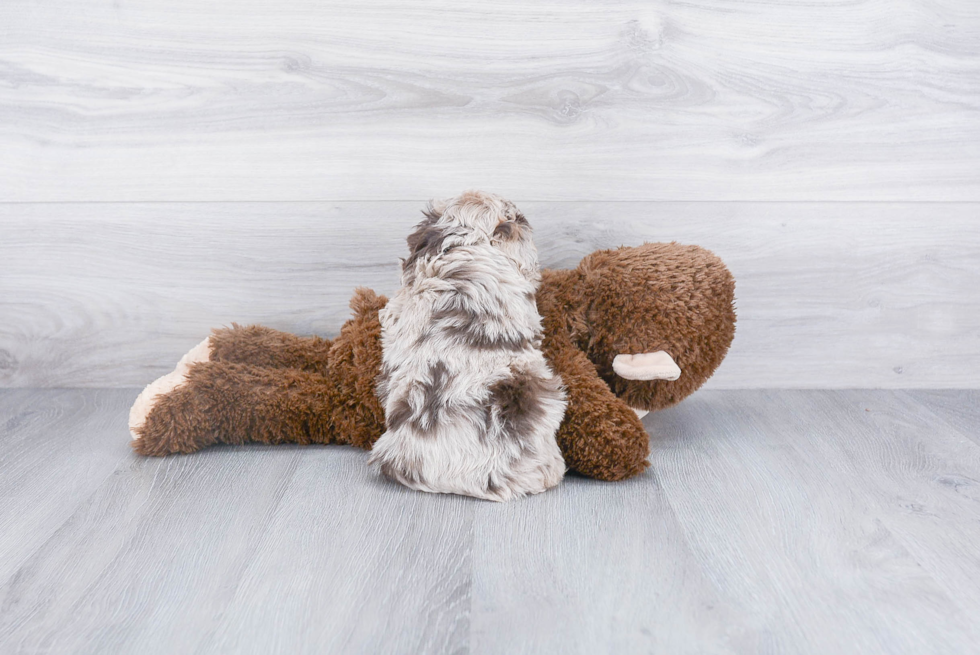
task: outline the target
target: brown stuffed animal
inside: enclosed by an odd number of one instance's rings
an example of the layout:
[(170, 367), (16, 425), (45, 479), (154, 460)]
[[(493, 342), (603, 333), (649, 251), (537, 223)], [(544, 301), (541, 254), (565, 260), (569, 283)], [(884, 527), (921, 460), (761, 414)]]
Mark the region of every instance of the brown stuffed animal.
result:
[[(584, 258), (575, 270), (545, 270), (536, 301), (544, 324), (543, 352), (568, 389), (568, 408), (556, 438), (569, 468), (587, 476), (604, 480), (621, 480), (640, 473), (647, 465), (649, 438), (637, 415), (675, 404), (700, 387), (722, 362), (735, 333), (734, 280), (722, 261), (705, 249), (671, 243), (597, 251)], [(378, 311), (388, 299), (361, 287), (350, 302), (353, 315), (335, 339), (304, 338), (258, 326), (219, 329), (182, 359), (176, 370), (147, 387), (134, 405), (129, 419), (136, 453), (155, 456), (193, 452), (216, 443), (246, 443), (348, 444), (368, 450), (384, 431), (384, 413), (374, 391), (382, 355)]]

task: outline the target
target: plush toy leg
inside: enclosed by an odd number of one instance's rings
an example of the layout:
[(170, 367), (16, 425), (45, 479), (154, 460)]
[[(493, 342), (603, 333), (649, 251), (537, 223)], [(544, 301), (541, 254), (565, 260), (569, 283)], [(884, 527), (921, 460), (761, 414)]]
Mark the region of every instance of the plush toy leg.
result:
[(137, 439), (137, 430), (143, 425), (148, 414), (159, 399), (183, 383), (192, 364), (209, 360), (209, 339), (205, 339), (182, 357), (174, 371), (157, 379), (146, 387), (140, 394), (131, 408), (129, 418), (129, 425), (131, 437)]
[(331, 341), (314, 337), (304, 338), (257, 326), (217, 330), (174, 370), (140, 395), (130, 415), (134, 449), (144, 455), (161, 455), (191, 452), (215, 443), (254, 441), (269, 443), (345, 443), (368, 449), (383, 433), (384, 413), (376, 396), (374, 382), (381, 363), (379, 310), (388, 300), (365, 288), (358, 288), (351, 302), (353, 317), (346, 322), (337, 338)]
[(382, 425), (366, 412), (345, 405), (342, 398), (348, 394), (331, 378), (298, 369), (275, 369), (223, 362), (203, 362), (191, 366), (183, 383), (159, 398), (147, 415), (144, 423), (135, 430), (134, 450), (143, 455), (160, 456), (177, 453), (190, 453), (217, 443), (241, 444), (250, 441), (272, 444), (287, 443), (346, 443), (367, 449), (381, 435)]
[(231, 328), (215, 329), (210, 338), (211, 360), (252, 365), (271, 368), (294, 368), (325, 374), (328, 370), (329, 352), (333, 342), (319, 337), (302, 337), (260, 326), (241, 326), (234, 324)]
[(556, 436), (568, 467), (587, 476), (603, 480), (622, 480), (642, 472), (648, 465), (649, 437), (638, 417), (625, 403), (612, 393), (585, 354), (569, 345), (549, 357), (555, 370), (560, 371), (568, 393), (568, 405), (563, 422)]
[(273, 368), (293, 368), (317, 372), (325, 375), (328, 370), (328, 355), (332, 341), (316, 337), (301, 337), (260, 326), (240, 326), (234, 325), (230, 328), (215, 329), (209, 338), (204, 340), (182, 358), (173, 372), (159, 378), (145, 388), (131, 408), (129, 425), (132, 438), (136, 438), (136, 431), (143, 423), (156, 402), (163, 396), (182, 384), (191, 365), (202, 361), (221, 361)]
[[(342, 327), (340, 338), (332, 340), (316, 337), (303, 337), (261, 326), (234, 326), (214, 330), (210, 338), (211, 360), (274, 368), (293, 368), (326, 374), (330, 369), (331, 357), (337, 358), (338, 353), (331, 354), (331, 350), (339, 344), (341, 350), (377, 350), (380, 362), (380, 325), (377, 318), (378, 312), (387, 302), (387, 298), (378, 295), (368, 288), (357, 288), (350, 304), (355, 316)], [(372, 340), (378, 342), (376, 347), (372, 347)]]

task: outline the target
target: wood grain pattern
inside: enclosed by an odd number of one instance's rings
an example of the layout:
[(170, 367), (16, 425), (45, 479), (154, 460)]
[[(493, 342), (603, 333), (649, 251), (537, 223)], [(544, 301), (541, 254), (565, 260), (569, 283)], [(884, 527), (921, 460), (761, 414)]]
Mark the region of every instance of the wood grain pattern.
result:
[[(760, 403), (748, 403), (753, 420), (762, 413), (774, 410), (798, 417), (802, 411), (809, 420), (787, 427), (788, 436), (807, 458), (836, 462), (832, 468), (823, 470), (828, 486), (851, 489), (854, 493), (870, 498), (881, 522), (901, 545), (904, 553), (914, 559), (916, 569), (927, 574), (956, 605), (955, 609), (934, 610), (971, 628), (974, 644), (980, 639), (972, 608), (980, 599), (980, 571), (975, 546), (980, 535), (980, 512), (977, 508), (980, 448), (907, 394), (865, 390), (843, 392), (798, 392), (791, 394), (769, 394), (772, 402), (763, 408)], [(922, 639), (935, 644), (938, 637), (923, 635), (921, 620), (912, 626)], [(841, 438), (836, 426), (848, 424), (847, 438)], [(959, 392), (946, 392), (953, 401)]]
[(558, 489), (512, 506), (477, 506), (474, 526), (472, 633), (472, 653), (682, 653), (757, 652), (761, 637), (753, 626), (753, 618), (736, 603), (721, 596), (713, 581), (695, 558), (689, 542), (662, 489), (659, 471), (652, 471), (628, 482), (612, 484), (569, 476)]
[[(14, 391), (0, 394), (15, 411), (0, 415), (0, 425), (14, 423), (27, 406), (67, 400), (84, 407), (99, 406), (99, 425), (78, 425), (69, 413), (55, 425), (39, 421), (0, 431), (0, 454), (6, 467), (20, 468), (22, 461), (46, 458), (51, 463), (30, 480), (4, 479), (3, 514), (17, 515), (0, 536), (0, 653), (112, 652), (168, 653), (189, 652), (321, 653), (326, 652), (460, 652), (468, 640), (469, 555), (472, 505), (460, 497), (425, 497), (381, 480), (366, 466), (363, 452), (342, 448), (220, 448), (196, 456), (146, 460), (130, 454), (124, 418), (136, 391)], [(98, 438), (122, 462), (93, 492), (76, 495), (75, 488), (92, 477), (83, 466), (67, 471), (61, 462), (83, 464), (90, 444), (72, 444), (77, 431), (88, 441)], [(60, 512), (61, 526), (52, 532), (32, 518)], [(70, 499), (72, 512), (61, 512)]]
[[(214, 326), (256, 322), (296, 333), (334, 335), (349, 314), (348, 302), (356, 285), (391, 294), (397, 287), (399, 257), (404, 256), (404, 237), (418, 218), (423, 201), (386, 203), (0, 204), (0, 386), (103, 387), (143, 385), (165, 372)], [(715, 388), (791, 387), (975, 387), (980, 384), (980, 267), (980, 204), (963, 203), (528, 203), (520, 204), (534, 227), (543, 266), (571, 267), (593, 249), (669, 240), (704, 245), (725, 259), (737, 279), (738, 330), (730, 355), (709, 384)]]
[(945, 424), (953, 428), (965, 437), (980, 445), (980, 390), (911, 390), (906, 392), (906, 396), (928, 409), (933, 415)]
[(0, 9), (0, 201), (180, 200), (387, 200), (449, 195), (476, 185), (522, 200), (980, 200), (980, 7), (972, 0), (836, 3), (802, 0), (745, 4), (724, 0), (685, 2), (526, 0), (493, 3), (443, 0), (408, 4), (383, 0), (346, 2), (250, 0), (233, 4), (157, 0), (135, 3), (7, 0)]
[[(277, 514), (268, 523), (266, 537), (252, 559), (232, 601), (223, 609), (221, 622), (201, 645), (203, 652), (271, 652), (294, 653), (468, 653), (473, 500), (460, 497), (420, 495), (381, 478), (367, 466), (364, 452), (327, 447), (303, 458)], [(244, 451), (230, 456), (249, 457)]]
[[(645, 422), (653, 437), (650, 473), (616, 486), (578, 479), (516, 508), (477, 508), (474, 547), (473, 652), (558, 652), (607, 653), (634, 652), (914, 653), (976, 652), (977, 631), (968, 608), (976, 606), (975, 593), (961, 593), (973, 580), (978, 511), (967, 497), (952, 505), (948, 488), (929, 480), (933, 475), (980, 471), (979, 449), (950, 448), (947, 434), (928, 444), (933, 434), (917, 421), (921, 409), (905, 407), (903, 398), (892, 392), (753, 391), (703, 392), (675, 408), (649, 416)], [(902, 485), (924, 501), (936, 503), (928, 520), (904, 519), (900, 497), (892, 495)], [(966, 574), (960, 584), (951, 588), (947, 576), (955, 570)], [(874, 419), (863, 410), (869, 400), (875, 407)], [(945, 569), (932, 576), (932, 565), (942, 562)], [(959, 521), (972, 511), (973, 527)], [(893, 436), (896, 422), (903, 427), (898, 441)], [(498, 561), (514, 563), (501, 571)], [(923, 448), (933, 455), (923, 462)]]
[[(0, 581), (6, 580), (74, 515), (130, 456), (115, 437), (126, 429), (126, 413), (119, 410), (134, 398), (129, 390), (91, 390), (84, 393), (50, 390), (43, 392), (23, 389), (0, 391), (0, 554)], [(0, 588), (0, 608), (7, 608), (14, 600)]]
[(0, 390), (0, 651), (6, 655), (115, 652), (368, 653), (862, 653), (979, 653), (980, 570), (975, 546), (980, 538), (980, 446), (963, 435), (980, 431), (980, 416), (962, 406), (963, 392), (749, 390), (703, 392), (644, 421), (653, 439), (650, 471), (626, 483), (602, 483), (570, 475), (557, 490), (506, 505), (417, 493), (382, 480), (366, 467), (364, 453), (343, 447), (224, 447), (167, 459), (138, 459), (129, 452), (124, 415), (137, 390), (19, 390)]
[[(962, 591), (972, 578), (973, 556), (968, 554), (980, 528), (963, 525), (965, 515), (980, 516), (968, 501), (951, 504), (948, 491), (933, 477), (980, 469), (980, 448), (969, 453), (917, 420), (920, 412), (888, 392), (759, 391), (701, 394), (672, 411), (653, 415), (646, 421), (653, 438), (651, 459), (680, 522), (691, 536), (698, 561), (763, 625), (780, 626), (766, 632), (772, 652), (800, 652), (800, 641), (815, 652), (851, 652), (872, 653), (973, 651), (978, 631), (970, 613), (976, 594), (965, 600)], [(944, 560), (951, 563), (945, 573), (958, 571), (967, 578), (955, 587), (930, 564)], [(930, 518), (909, 515), (911, 497), (937, 508)], [(905, 604), (909, 598), (919, 599), (913, 611)]]

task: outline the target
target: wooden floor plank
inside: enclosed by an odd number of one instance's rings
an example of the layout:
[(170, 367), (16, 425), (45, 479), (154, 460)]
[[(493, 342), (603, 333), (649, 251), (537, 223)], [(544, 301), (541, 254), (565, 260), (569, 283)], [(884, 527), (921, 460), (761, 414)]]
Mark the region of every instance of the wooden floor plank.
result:
[[(883, 521), (900, 540), (922, 568), (934, 578), (968, 617), (974, 615), (980, 605), (980, 551), (976, 546), (980, 541), (980, 446), (936, 418), (934, 414), (903, 393), (861, 390), (848, 392), (816, 392), (808, 394), (807, 402), (823, 406), (822, 418), (845, 420), (854, 427), (853, 440), (831, 439), (819, 442), (821, 446), (839, 453), (841, 463), (851, 467), (853, 483), (867, 488), (880, 505)], [(974, 633), (979, 644), (980, 634)]]
[(939, 390), (928, 390), (916, 389), (906, 391), (905, 394), (937, 416), (944, 422), (957, 430), (967, 438), (980, 445), (980, 390), (972, 389), (953, 390), (949, 389)]
[(291, 652), (458, 652), (468, 639), (469, 532), (468, 499), (422, 497), (380, 480), (364, 466), (364, 453), (342, 448), (255, 447), (213, 449), (193, 456), (131, 461), (105, 484), (0, 587), (4, 608), (0, 625), (0, 644), (16, 644), (21, 652)]
[(283, 450), (257, 458), (229, 458), (217, 450), (196, 457), (144, 460), (133, 457), (80, 505), (78, 510), (2, 586), (5, 609), (0, 626), (0, 643), (15, 643), (25, 652), (190, 652), (213, 626), (228, 600), (271, 513), (281, 499), (284, 480), (295, 467), (297, 453)]
[[(825, 414), (810, 399), (821, 392), (738, 391), (701, 393), (675, 408), (648, 418), (654, 444), (651, 459), (687, 538), (706, 574), (729, 602), (738, 604), (763, 626), (774, 652), (824, 653), (969, 652), (975, 635), (969, 614), (965, 613), (946, 588), (923, 569), (917, 557), (880, 503), (890, 500), (880, 487), (864, 484), (866, 477), (884, 476), (881, 462), (865, 461), (857, 467), (840, 449), (852, 448), (867, 453), (888, 447), (889, 435), (883, 431), (862, 431), (848, 404), (854, 392), (839, 392)], [(897, 449), (895, 455), (903, 461), (915, 457), (915, 450)], [(821, 438), (831, 445), (821, 450), (812, 444)], [(961, 558), (957, 564), (966, 568), (971, 562)]]
[(767, 640), (743, 609), (721, 597), (695, 558), (664, 495), (654, 470), (624, 483), (604, 483), (570, 475), (557, 490), (508, 506), (478, 506), (474, 524), (472, 643), (474, 653), (568, 653), (697, 652), (756, 652)]
[[(127, 415), (124, 410), (136, 396), (136, 390), (22, 390), (0, 390), (0, 555), (0, 582), (4, 581), (77, 511), (98, 488), (132, 456), (125, 437)], [(0, 590), (0, 607), (4, 602), (4, 593)]]
[(7, 390), (0, 397), (0, 653), (198, 652), (545, 653), (695, 652), (702, 653), (976, 653), (980, 639), (974, 616), (980, 609), (978, 489), (980, 446), (965, 436), (979, 428), (969, 392), (722, 390), (700, 392), (678, 406), (650, 416), (644, 421), (654, 438), (649, 472), (625, 483), (602, 483), (570, 475), (557, 490), (506, 505), (412, 492), (380, 478), (365, 465), (365, 453), (342, 447), (220, 447), (182, 458), (140, 459), (129, 453), (124, 416), (135, 391)]
[(198, 652), (295, 653), (464, 653), (468, 651), (472, 509), (478, 501), (462, 497), (422, 495), (383, 480), (365, 464), (366, 454), (346, 448), (330, 447), (303, 450), (303, 459), (281, 504), (281, 510), (269, 523), (265, 537), (214, 632), (202, 643)]

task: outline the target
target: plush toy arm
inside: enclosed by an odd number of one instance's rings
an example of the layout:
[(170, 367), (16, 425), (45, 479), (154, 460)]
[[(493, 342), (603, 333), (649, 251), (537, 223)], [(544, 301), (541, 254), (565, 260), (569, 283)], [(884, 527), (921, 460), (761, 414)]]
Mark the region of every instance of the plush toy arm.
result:
[(570, 345), (556, 349), (546, 344), (545, 351), (555, 371), (560, 374), (568, 391), (568, 405), (564, 419), (557, 435), (557, 439), (568, 467), (584, 475), (603, 480), (618, 480), (631, 477), (643, 471), (648, 465), (646, 459), (649, 453), (649, 436), (636, 414), (625, 403), (612, 393), (584, 353)]

